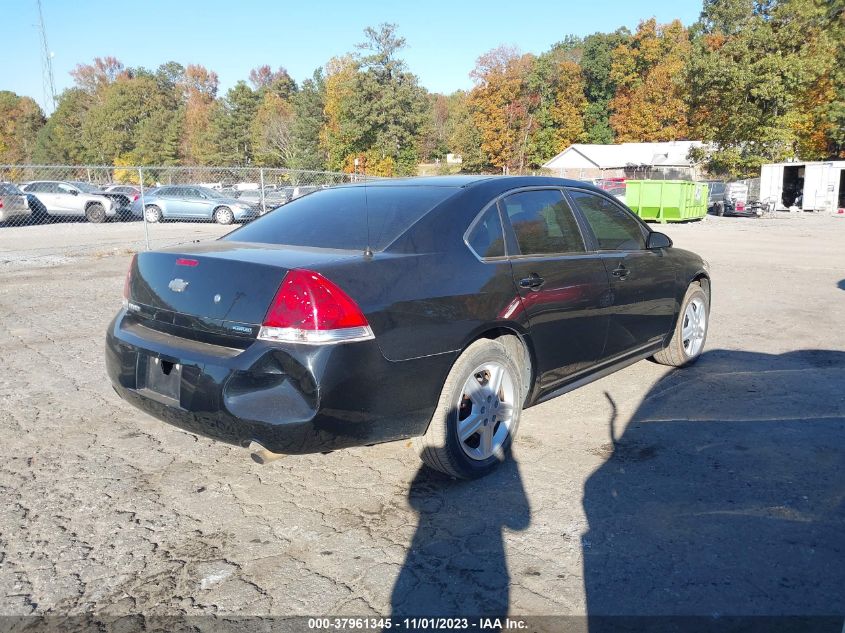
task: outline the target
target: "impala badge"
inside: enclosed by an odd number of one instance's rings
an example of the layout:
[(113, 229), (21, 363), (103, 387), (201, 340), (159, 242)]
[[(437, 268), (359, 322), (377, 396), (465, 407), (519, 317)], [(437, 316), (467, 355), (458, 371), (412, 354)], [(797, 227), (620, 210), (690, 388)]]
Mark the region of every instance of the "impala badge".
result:
[(179, 278), (175, 278), (169, 282), (168, 286), (171, 291), (176, 292), (182, 292), (186, 289), (189, 284), (190, 283)]

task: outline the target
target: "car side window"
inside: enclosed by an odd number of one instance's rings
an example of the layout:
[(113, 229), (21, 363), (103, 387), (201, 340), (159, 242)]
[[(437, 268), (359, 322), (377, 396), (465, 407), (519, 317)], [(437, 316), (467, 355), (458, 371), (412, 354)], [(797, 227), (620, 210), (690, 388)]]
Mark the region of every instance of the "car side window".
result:
[(60, 193), (64, 193), (67, 194), (71, 193), (76, 190), (75, 189), (75, 188), (68, 185), (63, 184), (59, 184), (58, 187)]
[(496, 206), (492, 205), (474, 225), (467, 238), (467, 243), (479, 258), (501, 257), (505, 255), (503, 226)]
[(582, 213), (595, 237), (599, 250), (641, 250), (646, 248), (646, 238), (641, 225), (628, 211), (601, 195), (579, 190), (570, 190), (569, 192), (578, 208)]
[(585, 253), (585, 246), (576, 220), (565, 198), (560, 190), (550, 189), (519, 192), (506, 197), (502, 201), (502, 206), (508, 217), (521, 254), (530, 255)]

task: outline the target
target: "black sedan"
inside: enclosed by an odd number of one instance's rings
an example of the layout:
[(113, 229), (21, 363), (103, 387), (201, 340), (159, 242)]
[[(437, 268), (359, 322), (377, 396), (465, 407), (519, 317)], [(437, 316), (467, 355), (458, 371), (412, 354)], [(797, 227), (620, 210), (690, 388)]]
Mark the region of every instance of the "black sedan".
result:
[(707, 332), (711, 285), (707, 264), (695, 253), (673, 248), (670, 238), (649, 228), (613, 197), (585, 183), (552, 178), (470, 176), (383, 181), (326, 189), (298, 199), (215, 241), (138, 254), (132, 261), (126, 280), (124, 306), (107, 329), (106, 368), (118, 394), (144, 411), (186, 430), (246, 447), (255, 442), (261, 454), (322, 452), (413, 437), (424, 463), (457, 478), (483, 476), (507, 456), (519, 424), (522, 409), (561, 394), (646, 357), (676, 367), (692, 362), (701, 354)]

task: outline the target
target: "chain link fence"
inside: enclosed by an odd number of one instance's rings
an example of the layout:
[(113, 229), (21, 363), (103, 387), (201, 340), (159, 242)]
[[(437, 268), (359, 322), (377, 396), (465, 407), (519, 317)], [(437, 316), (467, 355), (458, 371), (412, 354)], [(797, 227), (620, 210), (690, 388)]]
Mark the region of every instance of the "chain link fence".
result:
[(47, 257), (79, 252), (150, 249), (181, 242), (219, 237), (244, 222), (248, 222), (313, 191), (342, 184), (373, 179), (365, 174), (359, 174), (267, 168), (184, 167), (179, 166), (0, 165), (0, 263), (22, 255)]

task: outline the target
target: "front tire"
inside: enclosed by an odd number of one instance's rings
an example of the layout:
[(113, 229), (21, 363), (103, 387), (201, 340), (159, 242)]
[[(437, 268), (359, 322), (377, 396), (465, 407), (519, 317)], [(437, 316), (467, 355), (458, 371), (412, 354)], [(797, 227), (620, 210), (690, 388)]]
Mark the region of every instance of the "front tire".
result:
[(105, 221), (106, 217), (106, 211), (102, 204), (98, 203), (91, 203), (85, 210), (85, 216), (88, 222), (93, 223), (101, 223)]
[(473, 479), (485, 476), (508, 457), (520, 420), (525, 391), (522, 372), (507, 348), (496, 340), (480, 339), (469, 346), (458, 358), (447, 377), (438, 403), (426, 434), (413, 440), (415, 447), (422, 461), (429, 467), (458, 479)]
[(223, 225), (227, 225), (231, 224), (234, 220), (234, 215), (232, 211), (227, 207), (220, 207), (214, 211), (214, 218), (217, 223)]
[(679, 367), (694, 363), (699, 357), (705, 344), (709, 323), (709, 296), (698, 282), (693, 282), (686, 292), (672, 337), (667, 347), (654, 355), (653, 359), (658, 363), (670, 366)]

